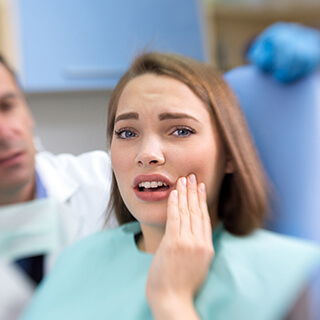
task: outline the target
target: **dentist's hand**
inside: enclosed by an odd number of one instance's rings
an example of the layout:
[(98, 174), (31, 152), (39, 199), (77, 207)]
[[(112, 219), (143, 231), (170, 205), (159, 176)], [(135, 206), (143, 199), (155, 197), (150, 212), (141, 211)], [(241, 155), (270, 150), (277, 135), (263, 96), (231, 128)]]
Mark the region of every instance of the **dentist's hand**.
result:
[(171, 192), (168, 202), (167, 219), (166, 231), (164, 236), (156, 253), (150, 269), (147, 282), (146, 293), (153, 315), (155, 319), (199, 319), (193, 304), (193, 298), (203, 283), (207, 275), (214, 253), (212, 241), (212, 233), (210, 219), (207, 206), (205, 187), (203, 183), (197, 184), (195, 175), (191, 174), (187, 180), (184, 176), (178, 180), (177, 189)]

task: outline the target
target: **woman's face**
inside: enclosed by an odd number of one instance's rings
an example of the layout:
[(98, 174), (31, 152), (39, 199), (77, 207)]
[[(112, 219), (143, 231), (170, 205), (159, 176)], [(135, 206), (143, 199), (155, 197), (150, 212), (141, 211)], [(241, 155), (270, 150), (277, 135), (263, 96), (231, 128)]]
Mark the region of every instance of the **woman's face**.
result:
[(121, 195), (127, 207), (132, 214), (142, 225), (157, 226), (164, 226), (166, 221), (167, 200), (170, 193), (175, 187), (178, 178), (194, 173), (199, 181), (206, 184), (209, 208), (215, 210), (216, 202), (222, 179), (226, 170), (226, 158), (211, 115), (202, 101), (184, 84), (170, 77), (151, 74), (145, 74), (130, 81), (124, 89), (120, 97), (116, 114), (114, 133), (111, 146), (111, 156), (113, 168)]

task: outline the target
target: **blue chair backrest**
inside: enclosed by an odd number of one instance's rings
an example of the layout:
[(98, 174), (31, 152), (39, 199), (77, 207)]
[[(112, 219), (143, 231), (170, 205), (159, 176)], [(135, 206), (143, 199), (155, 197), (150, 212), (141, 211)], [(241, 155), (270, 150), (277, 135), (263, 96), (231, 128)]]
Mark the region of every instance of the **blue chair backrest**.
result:
[(268, 226), (271, 229), (282, 233), (315, 240), (320, 242), (320, 73), (317, 72), (303, 79), (291, 84), (281, 84), (268, 75), (262, 72), (253, 66), (249, 65), (231, 70), (225, 74), (225, 78), (236, 94), (242, 107), (255, 143), (267, 173), (274, 187), (277, 201), (272, 205), (272, 218)]

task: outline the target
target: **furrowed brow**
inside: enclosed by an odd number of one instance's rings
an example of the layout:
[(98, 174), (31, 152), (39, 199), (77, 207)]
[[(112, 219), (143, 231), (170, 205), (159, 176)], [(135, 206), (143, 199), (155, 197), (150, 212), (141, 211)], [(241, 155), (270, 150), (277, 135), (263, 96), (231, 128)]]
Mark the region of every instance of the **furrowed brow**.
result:
[(139, 114), (134, 112), (130, 112), (128, 113), (124, 113), (117, 116), (115, 120), (115, 123), (121, 120), (125, 120), (132, 119), (138, 120), (139, 118)]
[(190, 115), (183, 113), (161, 113), (163, 114), (159, 114), (159, 119), (160, 121), (164, 120), (173, 119), (191, 119), (197, 122), (199, 122), (196, 118)]

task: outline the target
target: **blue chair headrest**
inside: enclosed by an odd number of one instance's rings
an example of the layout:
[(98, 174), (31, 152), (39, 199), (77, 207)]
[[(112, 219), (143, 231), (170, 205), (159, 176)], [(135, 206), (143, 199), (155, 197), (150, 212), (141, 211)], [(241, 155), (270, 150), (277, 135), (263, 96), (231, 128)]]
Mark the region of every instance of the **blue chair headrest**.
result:
[(316, 72), (311, 75), (291, 84), (281, 84), (254, 66), (249, 65), (231, 70), (225, 74), (225, 78), (236, 94), (243, 110), (255, 143), (267, 173), (274, 186), (277, 196), (277, 200), (273, 205), (272, 219), (270, 226), (273, 230), (288, 234), (320, 241), (320, 73)]

